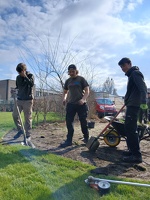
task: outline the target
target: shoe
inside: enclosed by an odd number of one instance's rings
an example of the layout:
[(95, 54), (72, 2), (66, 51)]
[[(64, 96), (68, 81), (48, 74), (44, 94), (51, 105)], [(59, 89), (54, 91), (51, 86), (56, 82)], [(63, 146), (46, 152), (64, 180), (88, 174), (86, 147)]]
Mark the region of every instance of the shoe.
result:
[(72, 146), (72, 142), (68, 142), (67, 139), (64, 143), (60, 144), (60, 147), (63, 148), (67, 147), (68, 146)]
[(122, 154), (122, 156), (132, 156), (132, 153), (128, 150), (129, 151), (124, 151)]
[(18, 131), (18, 132), (14, 137), (14, 139), (16, 139), (20, 137), (23, 133), (23, 131), (22, 130)]
[(130, 155), (132, 156), (126, 156), (122, 158), (123, 163), (124, 162), (131, 163), (142, 163), (142, 157), (136, 156)]
[(88, 142), (88, 138), (83, 138), (82, 141), (86, 144)]
[(31, 137), (31, 132), (26, 132), (26, 137), (27, 139)]
[(31, 140), (31, 136), (26, 136), (27, 141), (28, 140)]

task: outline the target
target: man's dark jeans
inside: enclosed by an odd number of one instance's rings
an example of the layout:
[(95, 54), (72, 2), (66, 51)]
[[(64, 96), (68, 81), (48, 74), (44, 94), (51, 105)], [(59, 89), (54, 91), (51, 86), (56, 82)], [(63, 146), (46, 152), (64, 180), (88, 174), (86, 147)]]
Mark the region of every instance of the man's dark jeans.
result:
[(146, 122), (147, 124), (148, 116), (148, 110), (146, 109), (147, 110), (142, 110), (140, 107), (138, 115), (139, 120), (138, 118), (138, 120), (141, 124), (143, 120), (145, 124)]
[(139, 137), (137, 131), (137, 123), (139, 107), (127, 106), (125, 121), (125, 131), (127, 138), (127, 144), (128, 148), (134, 156), (141, 157), (140, 147), (139, 142)]
[(74, 104), (68, 103), (66, 107), (66, 123), (68, 131), (67, 137), (67, 141), (70, 142), (72, 142), (72, 140), (74, 132), (74, 127), (73, 122), (74, 124), (74, 118), (77, 112), (81, 126), (81, 129), (85, 139), (88, 139), (89, 135), (87, 123), (86, 117), (87, 118), (88, 109), (87, 104), (80, 105), (78, 104)]

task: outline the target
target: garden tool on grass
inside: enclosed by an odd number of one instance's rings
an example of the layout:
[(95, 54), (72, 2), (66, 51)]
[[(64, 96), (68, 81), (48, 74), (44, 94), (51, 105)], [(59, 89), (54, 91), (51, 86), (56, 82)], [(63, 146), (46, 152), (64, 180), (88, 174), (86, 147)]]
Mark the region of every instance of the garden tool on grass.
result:
[(35, 145), (30, 141), (32, 140), (28, 139), (27, 140), (26, 133), (23, 122), (22, 120), (20, 111), (18, 106), (17, 103), (15, 96), (16, 95), (13, 95), (14, 99), (15, 106), (16, 106), (19, 117), (20, 122), (23, 133), (24, 139), (24, 141), (20, 143), (23, 145), (30, 146), (31, 148), (35, 148)]
[(128, 182), (115, 180), (104, 179), (96, 178), (92, 176), (89, 176), (88, 179), (85, 180), (85, 183), (89, 184), (94, 182), (98, 182), (96, 183), (103, 181), (110, 183), (122, 184), (126, 185), (139, 186), (146, 187), (150, 187), (150, 184), (145, 184), (132, 182)]
[(91, 151), (95, 152), (97, 149), (99, 145), (99, 141), (98, 140), (99, 138), (106, 130), (117, 117), (124, 108), (125, 106), (124, 104), (119, 111), (117, 113), (110, 121), (107, 125), (100, 133), (97, 137), (92, 136), (88, 141), (86, 145), (87, 148)]

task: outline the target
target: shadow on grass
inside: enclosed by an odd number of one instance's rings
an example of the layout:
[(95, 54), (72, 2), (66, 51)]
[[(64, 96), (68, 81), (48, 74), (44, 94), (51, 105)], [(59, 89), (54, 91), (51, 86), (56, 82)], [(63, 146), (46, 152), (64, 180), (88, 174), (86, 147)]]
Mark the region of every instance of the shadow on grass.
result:
[[(101, 191), (103, 193), (105, 192), (101, 190), (95, 190), (97, 189), (91, 187), (87, 184), (85, 182), (89, 175), (89, 173), (86, 173), (70, 182), (62, 186), (50, 195), (43, 199), (42, 196), (42, 195), (35, 199), (38, 200), (78, 200), (76, 199), (83, 200), (87, 200), (106, 199), (129, 199), (133, 196), (133, 192), (134, 191), (135, 199), (149, 199), (149, 193), (146, 186), (144, 189), (144, 186), (140, 192), (140, 198), (138, 198), (139, 192), (139, 187), (135, 187), (131, 186), (129, 187), (119, 184), (114, 183), (110, 183), (110, 187), (108, 192), (107, 192), (103, 195), (101, 195)], [(108, 178), (104, 176), (101, 176), (100, 179), (107, 179), (116, 181), (119, 179), (114, 179), (114, 177)], [(133, 187), (135, 189), (133, 190), (132, 190)]]
[(0, 149), (0, 168), (4, 168), (11, 164), (12, 165), (18, 163), (27, 163), (35, 159), (34, 156), (39, 156), (47, 154), (47, 152), (42, 151), (34, 149), (32, 149), (28, 147), (26, 147), (20, 146), (18, 150), (18, 148), (16, 149), (11, 149), (9, 145), (6, 145), (9, 149), (5, 151), (5, 149), (3, 152), (3, 148), (7, 149), (5, 147), (5, 145), (3, 146), (2, 144), (2, 149)]
[(17, 154), (14, 153), (16, 152), (10, 153), (4, 153), (0, 152), (0, 158), (1, 162), (0, 160), (1, 164), (0, 162), (0, 168), (4, 168), (11, 164), (21, 163), (24, 162), (29, 162), (24, 159), (15, 159), (17, 158)]
[[(91, 174), (87, 173), (76, 178), (72, 181), (65, 184), (58, 189), (45, 199), (43, 200), (78, 200), (76, 199), (83, 200), (93, 200), (98, 199), (100, 198), (100, 194), (99, 191), (95, 190), (85, 183), (85, 181), (88, 177)], [(41, 196), (37, 198), (35, 199), (37, 200), (42, 200), (42, 196)]]
[(49, 153), (54, 153), (58, 155), (62, 155), (66, 153), (79, 148), (85, 146), (85, 144), (82, 144), (78, 145), (74, 145), (67, 147), (63, 148), (59, 146), (61, 145), (56, 146), (58, 147), (50, 148), (47, 150), (45, 150), (51, 152)]

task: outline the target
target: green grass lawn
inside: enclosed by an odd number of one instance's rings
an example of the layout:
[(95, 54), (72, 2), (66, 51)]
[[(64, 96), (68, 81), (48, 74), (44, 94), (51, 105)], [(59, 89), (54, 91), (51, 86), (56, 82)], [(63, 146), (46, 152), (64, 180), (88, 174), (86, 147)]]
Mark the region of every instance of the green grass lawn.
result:
[[(45, 151), (41, 151), (36, 149), (32, 149), (28, 147), (19, 145), (4, 145), (0, 144), (0, 199), (3, 200), (95, 200), (99, 199), (106, 200), (149, 200), (150, 194), (150, 188), (117, 184), (111, 184), (110, 193), (101, 197), (99, 193), (94, 189), (85, 184), (84, 180), (87, 179), (90, 174), (90, 170), (95, 168), (94, 166), (88, 165), (78, 161), (76, 161), (52, 154)], [(12, 128), (14, 127), (13, 122), (11, 117), (11, 113), (0, 113), (0, 125), (2, 132), (0, 131), (2, 135)], [(121, 180), (115, 177), (96, 176), (100, 178), (113, 179)], [(122, 181), (132, 181), (128, 179), (122, 179)], [(140, 181), (142, 183), (146, 183), (148, 182)], [(5, 119), (7, 118), (7, 123)], [(138, 181), (132, 180), (134, 182)]]
[[(0, 112), (0, 138), (8, 131), (14, 128), (15, 128), (15, 127), (12, 116), (12, 112)], [(53, 112), (49, 113), (51, 112), (47, 113), (47, 117), (46, 118), (48, 122), (50, 122), (59, 121), (63, 119), (60, 119), (59, 115)], [(38, 123), (42, 123), (43, 121), (43, 114), (41, 113), (39, 113), (38, 119)], [(35, 114), (33, 111), (33, 127), (35, 127), (37, 123), (37, 120), (35, 116)], [(24, 119), (23, 112), (21, 115), (22, 119)]]

